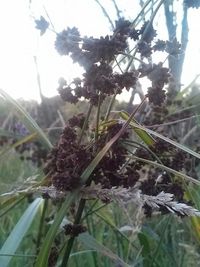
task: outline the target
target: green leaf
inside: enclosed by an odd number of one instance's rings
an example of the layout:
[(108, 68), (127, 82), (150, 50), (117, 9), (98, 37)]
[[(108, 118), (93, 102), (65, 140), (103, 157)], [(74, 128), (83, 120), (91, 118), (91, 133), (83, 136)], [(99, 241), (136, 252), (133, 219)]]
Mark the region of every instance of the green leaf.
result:
[[(26, 210), (12, 231), (5, 242), (4, 243), (0, 251), (0, 254), (15, 254), (15, 253), (19, 246), (22, 240), (26, 234), (39, 208), (43, 201), (43, 199), (39, 198), (37, 198)], [(0, 256), (1, 267), (5, 267), (9, 266), (9, 264), (13, 257), (11, 256)]]
[(8, 94), (4, 91), (5, 90), (0, 89), (0, 93), (9, 103), (12, 107), (14, 107), (17, 112), (16, 115), (18, 115), (18, 116), (30, 132), (35, 133), (36, 133), (40, 140), (46, 147), (50, 149), (53, 147), (51, 143), (43, 131), (38, 125), (35, 121), (26, 111), (21, 105)]
[(99, 253), (109, 258), (115, 262), (116, 262), (121, 266), (122, 266), (126, 267), (131, 266), (126, 263), (119, 257), (106, 247), (98, 242), (97, 241), (97, 240), (88, 233), (86, 232), (87, 233), (83, 233), (78, 236), (78, 240), (82, 242), (87, 247), (90, 249), (94, 249)]
[[(147, 132), (143, 130), (138, 128), (131, 125), (135, 132), (142, 140), (146, 145), (151, 146), (155, 143), (155, 141)], [(126, 112), (124, 111), (120, 111), (120, 117), (127, 121), (130, 115)], [(135, 124), (140, 125), (133, 117), (132, 120)]]

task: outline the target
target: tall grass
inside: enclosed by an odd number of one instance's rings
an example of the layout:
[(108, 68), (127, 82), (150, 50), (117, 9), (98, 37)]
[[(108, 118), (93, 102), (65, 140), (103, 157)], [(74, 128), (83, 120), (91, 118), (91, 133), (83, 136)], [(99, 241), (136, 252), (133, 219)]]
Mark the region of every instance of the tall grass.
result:
[[(144, 3), (138, 16), (131, 21), (121, 18), (117, 3), (112, 1), (119, 17), (115, 27), (112, 21), (113, 34), (104, 38), (81, 37), (77, 28), (68, 28), (59, 34), (53, 29), (56, 36), (56, 49), (62, 55), (68, 55), (85, 69), (84, 79), (75, 79), (70, 85), (62, 78), (59, 82), (59, 94), (63, 100), (75, 105), (74, 110), (87, 108), (87, 112), (75, 114), (63, 125), (65, 118), (65, 107), (57, 112), (56, 125), (53, 116), (50, 125), (38, 125), (39, 119), (32, 116), (23, 106), (4, 91), (0, 90), (5, 105), (1, 122), (1, 135), (0, 168), (1, 172), (0, 207), (0, 266), (33, 266), (37, 267), (54, 266), (97, 266), (167, 266), (198, 266), (199, 258), (199, 199), (199, 143), (197, 130), (199, 126), (199, 107), (195, 101), (199, 95), (192, 96), (193, 82), (184, 91), (171, 96), (166, 94), (172, 77), (164, 62), (160, 64), (151, 64), (151, 55), (157, 50), (165, 50), (169, 56), (178, 57), (182, 51), (178, 42), (161, 41), (155, 40), (154, 19), (165, 1), (148, 1)], [(121, 93), (122, 89), (131, 90), (139, 90), (140, 79), (145, 76), (151, 82), (151, 86), (139, 105), (131, 105), (131, 112), (122, 109), (128, 109), (126, 103), (122, 108), (116, 100), (116, 95)], [(42, 34), (52, 25), (42, 17), (35, 22)], [(99, 1), (96, 1), (110, 21), (109, 15)], [(44, 98), (40, 108), (47, 108), (47, 102)], [(13, 111), (8, 115), (8, 109)], [(51, 116), (49, 112), (48, 123)]]

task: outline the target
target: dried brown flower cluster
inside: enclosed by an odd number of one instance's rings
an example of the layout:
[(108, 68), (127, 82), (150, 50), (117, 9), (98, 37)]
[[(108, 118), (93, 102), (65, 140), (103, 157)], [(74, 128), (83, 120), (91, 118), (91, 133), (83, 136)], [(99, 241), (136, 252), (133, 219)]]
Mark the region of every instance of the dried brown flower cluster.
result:
[(62, 55), (70, 55), (74, 62), (77, 62), (85, 68), (86, 72), (83, 79), (75, 79), (69, 86), (64, 79), (60, 79), (58, 91), (63, 100), (76, 104), (81, 97), (89, 100), (92, 104), (97, 105), (100, 94), (102, 102), (106, 96), (121, 93), (123, 88), (129, 89), (134, 87), (139, 77), (147, 76), (147, 77), (152, 83), (152, 87), (148, 89), (148, 93), (149, 101), (155, 105), (162, 105), (165, 99), (165, 90), (163, 89), (164, 85), (168, 83), (170, 77), (169, 70), (160, 64), (156, 65), (144, 64), (137, 70), (131, 71), (132, 72), (127, 71), (121, 74), (117, 73), (113, 73), (113, 70), (110, 65), (111, 61), (115, 60), (118, 55), (124, 52), (127, 48), (127, 42), (128, 38), (138, 41), (137, 52), (142, 59), (144, 57), (149, 58), (154, 51), (164, 51), (171, 55), (175, 56), (181, 52), (180, 45), (175, 38), (173, 42), (158, 40), (153, 43), (156, 33), (151, 22), (145, 22), (141, 28), (137, 30), (133, 28), (131, 22), (123, 19), (116, 22), (116, 27), (113, 33), (113, 35), (99, 38), (87, 37), (81, 38), (79, 31), (75, 28), (69, 28), (58, 34), (55, 44), (57, 51)]
[[(52, 150), (48, 157), (47, 163), (45, 167), (45, 173), (52, 177), (52, 184), (59, 190), (73, 190), (81, 185), (81, 179), (80, 177), (84, 170), (95, 156), (105, 145), (108, 141), (118, 133), (122, 126), (121, 124), (116, 124), (107, 128), (107, 129), (104, 133), (100, 134), (99, 138), (95, 144), (95, 151), (93, 148), (86, 145), (82, 145), (78, 144), (77, 135), (77, 127), (79, 123), (80, 116), (74, 117), (69, 120), (69, 125), (73, 123), (73, 127), (68, 125), (65, 127), (58, 143)], [(100, 162), (91, 176), (91, 181), (99, 183), (106, 188), (110, 188), (113, 186), (123, 186), (127, 187), (137, 180), (133, 174), (135, 171), (130, 174), (130, 170), (123, 174), (119, 173), (120, 169), (126, 161), (127, 151), (120, 142), (129, 136), (129, 132), (125, 132)], [(77, 120), (77, 124), (74, 123)]]
[[(151, 82), (147, 95), (152, 111), (149, 117), (145, 116), (145, 124), (161, 123), (169, 112), (164, 103), (169, 103), (169, 96), (166, 101), (166, 86), (172, 78), (169, 69), (162, 64), (144, 63), (150, 58), (151, 54), (157, 51), (163, 51), (174, 57), (181, 53), (181, 47), (175, 38), (172, 42), (155, 39), (156, 33), (151, 22), (147, 21), (139, 29), (135, 29), (130, 21), (122, 19), (116, 22), (116, 27), (112, 35), (98, 38), (89, 37), (82, 37), (76, 28), (68, 28), (57, 35), (55, 46), (60, 55), (69, 55), (75, 62), (84, 67), (85, 71), (82, 79), (78, 78), (74, 79), (71, 84), (67, 84), (66, 79), (60, 78), (58, 92), (63, 100), (75, 104), (82, 98), (94, 106), (100, 106), (106, 97), (121, 93), (124, 88), (128, 90), (134, 87), (140, 78), (147, 77)], [(96, 185), (100, 185), (102, 190), (117, 188), (129, 190), (137, 188), (145, 200), (143, 204), (146, 214), (150, 216), (154, 207), (164, 213), (172, 211), (185, 216), (189, 211), (184, 213), (181, 208), (186, 208), (183, 185), (175, 179), (174, 175), (169, 175), (164, 171), (133, 159), (128, 161), (130, 153), (124, 141), (131, 139), (130, 131), (126, 130), (103, 157), (90, 176), (86, 184), (82, 184), (81, 175), (94, 158), (121, 129), (124, 125), (119, 121), (98, 129), (95, 139), (91, 138), (85, 142), (80, 142), (79, 135), (83, 127), (85, 119), (82, 113), (69, 119), (56, 145), (49, 154), (45, 169), (45, 173), (50, 177), (50, 186), (61, 192), (72, 191), (79, 187), (86, 188), (92, 182)], [(185, 168), (184, 164), (186, 160), (190, 166), (190, 159), (186, 153), (182, 153), (167, 143), (156, 140), (155, 144), (147, 149), (138, 147), (133, 153), (138, 157), (154, 161), (159, 159), (164, 165), (175, 170), (180, 171)], [(121, 54), (125, 54), (128, 47), (128, 39), (137, 40), (136, 51), (143, 63), (136, 69), (119, 73), (114, 72), (111, 63)], [(65, 234), (75, 235), (79, 225), (67, 225)], [(177, 209), (172, 207), (177, 201), (182, 201), (182, 207), (176, 205)], [(87, 124), (86, 128), (91, 137), (90, 128)], [(167, 200), (164, 205), (162, 201), (165, 196)], [(111, 201), (106, 196), (103, 201)], [(156, 196), (158, 201), (152, 204), (156, 200)], [(157, 158), (152, 156), (156, 154)]]

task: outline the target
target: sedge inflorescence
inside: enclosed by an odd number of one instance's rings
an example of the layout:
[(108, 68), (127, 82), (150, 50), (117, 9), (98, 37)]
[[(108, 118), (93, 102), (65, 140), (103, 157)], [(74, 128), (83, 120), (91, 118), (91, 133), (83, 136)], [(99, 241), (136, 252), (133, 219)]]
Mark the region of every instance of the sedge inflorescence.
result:
[[(131, 129), (126, 127), (100, 161), (90, 175), (89, 179), (83, 183), (82, 175), (91, 162), (124, 127), (124, 121), (114, 119), (110, 124), (108, 118), (99, 120), (95, 129), (91, 129), (88, 118), (83, 114), (79, 114), (69, 119), (57, 143), (49, 154), (44, 170), (50, 179), (49, 184), (58, 191), (65, 192), (90, 186), (90, 184), (100, 185), (103, 190), (121, 188), (137, 188), (138, 192), (153, 199), (166, 193), (171, 202), (166, 206), (159, 200), (156, 207), (163, 213), (169, 212), (171, 203), (173, 200), (184, 202), (184, 188), (182, 183), (174, 179), (174, 175), (154, 167), (150, 167), (146, 163), (130, 157), (132, 154), (140, 158), (152, 161), (159, 160), (164, 165), (177, 171), (181, 171), (185, 167), (183, 163), (187, 161), (189, 167), (192, 159), (186, 154), (179, 151), (164, 141), (156, 140), (147, 149), (143, 147), (136, 147), (130, 154), (130, 149), (127, 145), (127, 140), (131, 140), (132, 136)], [(169, 69), (163, 66), (163, 63), (154, 64), (147, 60), (157, 51), (165, 52), (174, 57), (181, 53), (181, 47), (175, 38), (172, 42), (155, 39), (157, 35), (152, 23), (147, 21), (137, 30), (129, 20), (120, 19), (116, 24), (113, 34), (98, 38), (81, 36), (77, 28), (69, 28), (56, 35), (55, 47), (59, 54), (70, 56), (74, 62), (86, 69), (82, 78), (75, 78), (69, 85), (63, 77), (59, 81), (58, 93), (65, 102), (76, 104), (83, 99), (93, 107), (99, 108), (106, 98), (122, 93), (123, 89), (129, 90), (135, 87), (140, 78), (146, 77), (152, 83), (148, 89), (146, 97), (152, 109), (150, 117), (146, 116), (144, 122), (148, 124), (161, 122), (168, 112), (165, 106), (170, 100), (166, 93), (169, 81), (173, 79)], [(137, 42), (136, 53), (141, 58), (139, 67), (132, 66), (131, 71), (127, 68), (119, 73), (113, 70), (112, 63), (116, 61), (118, 55), (125, 55), (130, 42)], [(142, 204), (147, 216), (151, 215), (154, 205), (149, 205), (147, 201)], [(69, 226), (65, 229), (68, 234), (76, 235), (76, 230)], [(174, 208), (175, 212), (182, 216), (184, 212)], [(157, 110), (160, 117), (155, 116)], [(92, 130), (96, 131), (95, 135)]]
[(74, 62), (79, 63), (86, 71), (83, 75), (83, 79), (78, 78), (73, 80), (69, 85), (63, 78), (59, 82), (58, 92), (63, 100), (75, 104), (83, 97), (88, 100), (94, 105), (98, 105), (98, 97), (100, 93), (102, 102), (107, 96), (115, 94), (120, 94), (125, 87), (128, 90), (136, 85), (138, 78), (141, 78), (145, 76), (152, 82), (152, 86), (148, 90), (149, 101), (156, 105), (161, 105), (165, 100), (166, 96), (165, 91), (163, 88), (171, 76), (168, 68), (162, 66), (162, 63), (154, 64), (143, 63), (138, 68), (131, 71), (124, 71), (121, 73), (114, 72), (110, 64), (115, 60), (117, 56), (124, 53), (128, 47), (128, 40), (133, 40), (138, 42), (137, 51), (141, 58), (148, 59), (155, 51), (164, 51), (171, 55), (175, 56), (181, 52), (180, 45), (175, 39), (172, 42), (159, 40), (154, 40), (156, 36), (156, 32), (153, 27), (152, 23), (148, 21), (144, 23), (140, 29), (136, 30), (128, 20), (121, 19), (116, 22), (116, 27), (112, 35), (98, 38), (88, 37), (81, 37), (79, 31), (75, 27), (71, 28), (68, 28), (57, 35), (55, 46), (60, 55), (68, 55), (72, 58)]

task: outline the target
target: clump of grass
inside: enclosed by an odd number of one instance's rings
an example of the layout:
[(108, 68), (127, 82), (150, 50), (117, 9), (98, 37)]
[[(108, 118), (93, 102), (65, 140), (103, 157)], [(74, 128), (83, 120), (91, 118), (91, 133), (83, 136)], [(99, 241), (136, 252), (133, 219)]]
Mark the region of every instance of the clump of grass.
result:
[[(162, 247), (163, 240), (167, 240), (166, 234), (171, 218), (169, 212), (180, 217), (199, 216), (200, 212), (192, 206), (196, 201), (191, 195), (193, 184), (199, 184), (197, 164), (194, 159), (199, 159), (198, 149), (195, 151), (180, 143), (182, 136), (176, 134), (179, 129), (176, 123), (186, 123), (181, 129), (181, 134), (189, 129), (185, 117), (189, 116), (193, 125), (195, 117), (190, 108), (186, 113), (182, 106), (187, 105), (190, 100), (183, 97), (177, 100), (176, 96), (167, 93), (168, 86), (174, 78), (164, 63), (155, 64), (150, 61), (151, 56), (158, 51), (166, 52), (170, 56), (177, 57), (182, 52), (181, 45), (176, 41), (158, 40), (153, 24), (154, 19), (163, 2), (159, 2), (149, 20), (141, 25), (137, 23), (151, 0), (147, 3), (141, 13), (133, 22), (120, 18), (115, 24), (113, 34), (98, 38), (88, 37), (82, 37), (76, 27), (68, 28), (56, 34), (55, 47), (59, 54), (69, 56), (86, 70), (82, 78), (75, 78), (69, 85), (64, 78), (60, 78), (58, 91), (62, 99), (66, 102), (77, 105), (84, 99), (88, 106), (87, 114), (80, 113), (71, 117), (66, 123), (57, 141), (53, 146), (44, 132), (26, 112), (23, 108), (4, 92), (2, 93), (24, 118), (28, 128), (50, 149), (43, 168), (44, 176), (41, 181), (28, 184), (2, 196), (4, 208), (10, 207), (5, 197), (12, 201), (19, 197), (30, 195), (34, 197), (42, 196), (45, 200), (37, 199), (29, 207), (6, 241), (1, 252), (6, 255), (6, 248), (10, 256), (4, 262), (4, 266), (8, 266), (19, 245), (9, 248), (9, 243), (19, 228), (22, 239), (25, 235), (30, 225), (23, 230), (25, 220), (31, 209), (34, 214), (30, 219), (39, 218), (39, 225), (32, 243), (35, 248), (34, 267), (53, 266), (78, 266), (75, 261), (83, 254), (89, 254), (82, 266), (99, 266), (100, 256), (96, 252), (108, 258), (104, 260), (104, 266), (110, 266), (110, 259), (120, 266), (142, 266), (159, 266), (159, 260), (165, 252), (170, 253), (167, 247)], [(137, 107), (133, 107), (130, 113), (120, 110), (113, 110), (116, 96), (121, 94), (123, 89), (128, 91), (138, 86), (142, 77), (148, 78), (151, 84), (141, 102)], [(147, 221), (157, 213), (169, 218), (164, 226), (158, 229), (160, 233), (160, 238), (154, 233), (143, 229), (142, 223)], [(36, 20), (37, 27), (43, 35), (50, 24), (42, 16), (40, 20)], [(179, 115), (172, 130), (170, 129), (176, 107), (180, 106)], [(135, 224), (131, 223), (130, 213), (135, 213)], [(103, 110), (103, 103), (110, 98), (110, 104)], [(90, 250), (83, 250), (78, 241), (82, 242)], [(115, 238), (115, 242), (110, 242), (110, 236)], [(124, 231), (132, 232), (130, 236), (126, 235)], [(130, 46), (130, 41), (134, 43), (133, 50)], [(116, 203), (121, 210), (116, 210)], [(175, 261), (174, 257), (167, 262)], [(123, 64), (119, 61), (123, 56)], [(126, 225), (126, 217), (130, 225)], [(75, 246), (77, 251), (72, 253)], [(174, 92), (177, 85), (174, 83)], [(123, 212), (125, 217), (120, 218)], [(119, 228), (118, 224), (125, 225)], [(41, 206), (41, 212), (37, 214)]]

